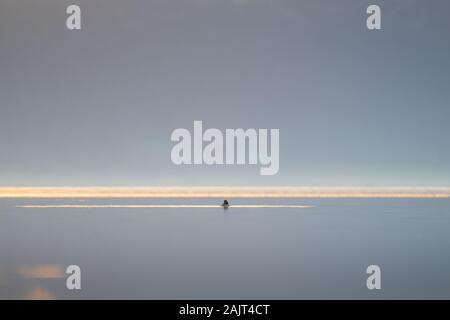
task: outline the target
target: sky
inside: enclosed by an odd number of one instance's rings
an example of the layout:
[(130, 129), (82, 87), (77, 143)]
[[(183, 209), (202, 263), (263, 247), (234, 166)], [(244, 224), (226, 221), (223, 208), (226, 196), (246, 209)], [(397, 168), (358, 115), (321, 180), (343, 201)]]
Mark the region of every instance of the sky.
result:
[[(332, 186), (450, 186), (450, 104), (450, 2), (446, 0), (392, 0), (388, 1), (332, 0), (95, 0), (1, 0), (0, 5), (0, 186), (169, 186), (173, 185)], [(192, 129), (194, 120), (202, 120), (205, 128), (280, 128), (280, 168), (277, 175), (261, 177), (258, 166), (175, 166), (170, 159), (172, 131), (177, 128)], [(366, 27), (366, 8), (371, 4), (380, 5), (382, 12), (382, 30), (370, 32)], [(66, 7), (71, 4), (80, 5), (82, 13), (82, 30), (69, 31), (66, 27)]]

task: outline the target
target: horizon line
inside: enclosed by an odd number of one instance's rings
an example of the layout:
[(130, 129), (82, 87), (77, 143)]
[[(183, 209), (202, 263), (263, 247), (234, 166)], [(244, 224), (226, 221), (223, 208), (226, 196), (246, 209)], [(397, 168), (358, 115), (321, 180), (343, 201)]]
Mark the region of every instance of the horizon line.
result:
[(450, 187), (402, 187), (398, 186), (374, 187), (347, 186), (329, 187), (311, 187), (306, 186), (300, 187), (287, 186), (267, 187), (241, 186), (237, 187), (223, 186), (163, 186), (159, 187), (153, 186), (143, 187), (145, 186), (125, 187), (86, 186), (82, 187), (0, 187), (0, 198), (450, 198)]

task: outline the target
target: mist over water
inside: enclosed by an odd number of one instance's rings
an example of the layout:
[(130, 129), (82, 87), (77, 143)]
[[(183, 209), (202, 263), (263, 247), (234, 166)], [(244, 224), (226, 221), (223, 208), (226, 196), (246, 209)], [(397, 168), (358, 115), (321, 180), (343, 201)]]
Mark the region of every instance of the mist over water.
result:
[[(450, 299), (450, 258), (448, 254), (450, 246), (450, 199), (230, 199), (231, 208), (225, 209), (217, 207), (224, 199), (0, 199), (0, 298), (55, 299), (105, 299), (110, 298), (143, 299), (249, 299), (358, 298), (362, 299), (421, 298)], [(68, 204), (97, 205), (203, 205), (212, 207), (154, 208), (18, 208), (24, 205), (64, 205)], [(66, 290), (64, 269), (73, 263), (81, 267), (81, 290)], [(372, 264), (380, 265), (382, 274), (382, 289), (369, 291), (366, 287), (366, 267)], [(239, 208), (232, 205), (275, 205), (312, 206), (307, 208)]]

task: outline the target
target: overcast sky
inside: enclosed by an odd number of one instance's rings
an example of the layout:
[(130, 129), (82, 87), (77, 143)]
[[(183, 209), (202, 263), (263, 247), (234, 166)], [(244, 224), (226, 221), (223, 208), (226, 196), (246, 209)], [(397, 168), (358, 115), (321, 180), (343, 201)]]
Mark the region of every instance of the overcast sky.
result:
[[(94, 0), (1, 0), (0, 5), (0, 186), (152, 185), (274, 185), (307, 186), (364, 185), (434, 186), (450, 185), (450, 2), (446, 0), (381, 1), (337, 0)], [(202, 120), (206, 128), (280, 128), (280, 170), (276, 176), (259, 176), (259, 166), (176, 166), (170, 161), (171, 133), (176, 128), (192, 128), (193, 120)], [(370, 31), (365, 28), (366, 9), (369, 4), (379, 4), (382, 10), (382, 31)], [(82, 9), (82, 31), (66, 30), (66, 6), (77, 3)]]

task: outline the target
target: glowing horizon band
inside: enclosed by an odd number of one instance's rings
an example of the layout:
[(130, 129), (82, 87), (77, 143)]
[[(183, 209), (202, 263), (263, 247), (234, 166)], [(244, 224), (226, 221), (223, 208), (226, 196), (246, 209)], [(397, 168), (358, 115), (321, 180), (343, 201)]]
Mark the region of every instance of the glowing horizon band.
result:
[(0, 198), (76, 198), (80, 199), (95, 198), (219, 198), (223, 199), (242, 198), (450, 198), (450, 187), (0, 187)]

